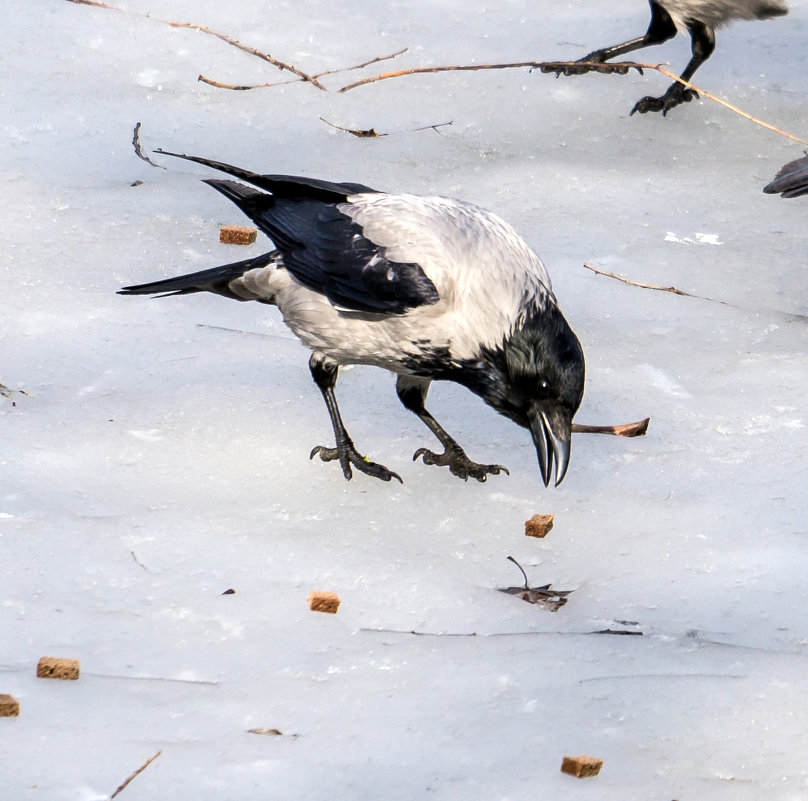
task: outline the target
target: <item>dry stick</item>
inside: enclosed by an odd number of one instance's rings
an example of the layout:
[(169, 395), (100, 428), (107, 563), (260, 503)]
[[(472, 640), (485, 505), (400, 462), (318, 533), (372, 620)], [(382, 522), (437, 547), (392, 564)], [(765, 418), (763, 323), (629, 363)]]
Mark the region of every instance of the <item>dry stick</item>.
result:
[(635, 69), (641, 73), (645, 69), (656, 69), (656, 65), (650, 65), (632, 62), (597, 63), (593, 62), (548, 62), (524, 61), (511, 63), (470, 65), (455, 65), (413, 68), (391, 72), (369, 77), (345, 86), (338, 90), (340, 94), (364, 85), (387, 79), (409, 75), (435, 73), (453, 71), (471, 71), (513, 69), (523, 68), (538, 69), (550, 72), (563, 69), (568, 66), (587, 67), (592, 71), (610, 74), (614, 73), (625, 74), (631, 69)]
[[(559, 70), (572, 65), (587, 67), (589, 71), (594, 71), (609, 74), (615, 73), (626, 74), (630, 68), (642, 73), (644, 68), (656, 68), (656, 65), (648, 65), (631, 62), (602, 63), (592, 62), (543, 62), (527, 61), (501, 64), (459, 65), (413, 68), (386, 73), (366, 78), (343, 87), (337, 91), (343, 93), (355, 88), (382, 80), (409, 75), (456, 71), (473, 71), (523, 68), (540, 69), (547, 72)], [(235, 85), (222, 83), (200, 75), (198, 80), (220, 88), (235, 90), (244, 90), (262, 88), (270, 88), (296, 82), (300, 79), (276, 83), (268, 83), (253, 85)], [(311, 77), (319, 78), (323, 76), (362, 68), (376, 62), (393, 58), (407, 51), (406, 48), (389, 56), (377, 58), (356, 66), (319, 73)], [(79, 2), (84, 0), (70, 0), (74, 2)]]
[(751, 309), (708, 297), (690, 293), (684, 291), (672, 286), (668, 287), (640, 282), (636, 282), (614, 273), (599, 270), (586, 263), (582, 265), (596, 274), (614, 279), (630, 286), (665, 292), (681, 296), (689, 297), (719, 304), (742, 311), (758, 314), (762, 312), (784, 318), (791, 321), (802, 322), (808, 321), (808, 316), (774, 309)]
[(701, 299), (734, 308), (741, 308), (727, 302), (700, 295), (693, 294), (679, 289), (673, 286), (664, 286), (640, 282), (636, 282), (625, 278), (617, 274), (600, 270), (584, 262), (584, 267), (598, 275), (615, 279), (627, 285), (689, 297)]
[(637, 437), (646, 435), (650, 421), (650, 417), (634, 423), (610, 426), (601, 426), (573, 423), (571, 429), (572, 433), (587, 433), (612, 435), (620, 437)]
[(191, 23), (179, 22), (153, 17), (148, 14), (143, 14), (94, 0), (67, 0), (67, 2), (94, 6), (110, 10), (114, 10), (126, 13), (135, 13), (139, 16), (149, 19), (153, 19), (171, 27), (189, 29), (213, 36), (247, 53), (266, 61), (281, 70), (285, 70), (297, 75), (300, 80), (308, 82), (323, 91), (327, 91), (325, 87), (314, 77), (289, 64), (281, 61), (268, 54), (240, 42), (226, 35), (202, 25)]
[(419, 131), (431, 129), (440, 134), (438, 128), (453, 125), (453, 120), (445, 123), (435, 124), (423, 126), (413, 129), (412, 128), (412, 132), (419, 132)]
[[(215, 87), (235, 91), (243, 91), (266, 88), (271, 88), (301, 82), (302, 78), (291, 79), (287, 81), (249, 85), (237, 85), (220, 82), (200, 74), (197, 80)], [(344, 72), (358, 70), (375, 63), (392, 59), (407, 52), (408, 48), (405, 48), (396, 52), (386, 56), (379, 56), (357, 65), (329, 70), (314, 74), (312, 77), (318, 79), (324, 76)]]
[(752, 122), (797, 142), (808, 145), (808, 141), (786, 132), (743, 111), (736, 106), (710, 93), (687, 81), (666, 69), (664, 64), (649, 64), (630, 62), (597, 63), (593, 62), (517, 62), (515, 63), (479, 65), (459, 65), (415, 68), (386, 73), (366, 78), (341, 88), (340, 93), (374, 82), (407, 75), (453, 71), (467, 71), (524, 68), (538, 69), (545, 73), (554, 72), (558, 75), (566, 67), (587, 67), (589, 71), (611, 74), (627, 74), (630, 69), (634, 69), (641, 73), (646, 69), (657, 71), (678, 82), (695, 92), (727, 108)]
[(752, 122), (790, 139), (797, 142), (808, 145), (808, 141), (788, 133), (745, 112), (736, 106), (694, 85), (671, 72), (665, 69), (661, 65), (657, 65), (652, 68), (684, 85), (687, 88), (727, 108)]
[(352, 129), (340, 126), (327, 120), (321, 116), (319, 119), (331, 127), (359, 138), (377, 138), (390, 135), (386, 133), (378, 133), (374, 128), (366, 129)]
[(0, 396), (7, 398), (11, 398), (13, 394), (18, 393), (26, 396), (30, 398), (35, 398), (35, 396), (28, 392), (24, 390), (13, 390), (4, 385), (5, 384), (0, 383)]
[(486, 639), (490, 638), (532, 636), (582, 636), (608, 634), (615, 635), (643, 636), (643, 632), (639, 631), (620, 629), (609, 629), (577, 631), (562, 631), (558, 630), (550, 631), (535, 630), (506, 632), (479, 633), (474, 631), (470, 632), (443, 632), (416, 630), (405, 630), (369, 627), (361, 627), (359, 631), (369, 633), (408, 635), (420, 637), (453, 638), (461, 638), (478, 637)]
[[(133, 773), (114, 791), (110, 797), (110, 801), (122, 792), (131, 782), (135, 778), (141, 773), (155, 760), (161, 755), (162, 751), (160, 749), (139, 768)], [(86, 0), (82, 0), (82, 2), (86, 2)]]
[[(359, 138), (377, 138), (391, 135), (388, 132), (380, 133), (373, 128), (367, 129), (352, 129), (340, 126), (327, 120), (321, 116), (319, 119), (331, 127), (350, 134)], [(448, 121), (450, 122), (421, 126), (405, 132), (418, 132), (426, 130), (433, 130), (439, 134), (438, 128), (452, 125), (454, 121)], [(402, 133), (405, 131), (399, 131), (395, 133)]]
[(172, 27), (192, 29), (215, 37), (245, 52), (268, 62), (282, 71), (286, 70), (298, 76), (300, 80), (308, 82), (324, 92), (328, 90), (314, 77), (287, 63), (281, 61), (268, 54), (240, 42), (226, 35), (213, 30), (204, 26), (188, 23), (175, 22), (161, 19), (160, 21)]
[(300, 82), (303, 79), (291, 79), (286, 81), (271, 83), (267, 83), (256, 85), (237, 85), (224, 83), (208, 78), (202, 74), (199, 74), (197, 81), (219, 88), (235, 91), (245, 91), (260, 88), (268, 88)]
[(376, 63), (393, 59), (409, 51), (407, 47), (386, 56), (378, 56), (359, 64), (349, 67), (339, 68), (331, 70), (327, 70), (314, 75), (315, 78), (320, 78), (324, 76), (343, 72), (359, 70)]

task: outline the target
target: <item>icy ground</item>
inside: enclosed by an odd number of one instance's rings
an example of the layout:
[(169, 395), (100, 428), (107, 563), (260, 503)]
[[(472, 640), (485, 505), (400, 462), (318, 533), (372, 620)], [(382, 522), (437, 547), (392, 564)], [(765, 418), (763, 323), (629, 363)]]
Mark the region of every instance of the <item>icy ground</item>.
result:
[[(4, 801), (105, 799), (158, 749), (163, 753), (123, 790), (120, 799), (525, 800), (808, 799), (808, 650), (806, 541), (808, 324), (808, 201), (762, 195), (762, 186), (803, 148), (704, 99), (660, 116), (627, 116), (637, 98), (663, 92), (669, 81), (659, 74), (562, 78), (516, 70), (406, 77), (338, 94), (335, 90), (362, 75), (417, 65), (571, 58), (643, 32), (648, 8), (639, 0), (377, 2), (129, 0), (130, 14), (57, 0), (5, 0), (0, 55), (0, 257), (3, 277), (0, 380), (13, 394), (0, 398), (0, 691), (19, 698), (21, 717), (0, 719), (0, 795)], [(331, 438), (327, 416), (307, 370), (307, 354), (270, 308), (198, 296), (157, 301), (116, 296), (118, 287), (235, 260), (265, 249), (218, 245), (218, 224), (244, 222), (233, 205), (199, 182), (211, 172), (162, 156), (159, 170), (136, 157), (130, 140), (139, 121), (143, 146), (199, 154), (259, 170), (364, 182), (383, 189), (454, 195), (488, 206), (516, 225), (547, 263), (563, 309), (584, 344), (589, 369), (580, 422), (617, 423), (652, 417), (644, 440), (576, 435), (570, 472), (560, 489), (543, 489), (529, 436), (455, 385), (435, 385), (429, 406), (476, 459), (507, 464), (512, 474), (469, 485), (410, 458), (431, 436), (397, 401), (389, 375), (371, 368), (344, 371), (337, 392), (357, 446), (404, 477), (403, 487), (358, 476), (347, 484), (336, 466), (308, 460), (309, 449)], [(716, 55), (697, 73), (697, 84), (790, 132), (807, 136), (808, 0), (792, 0), (790, 17), (721, 30)], [(348, 66), (409, 47), (399, 59), (324, 78), (328, 93), (302, 83), (238, 93), (197, 82), (198, 73), (231, 85), (283, 80), (290, 76), (204, 32), (164, 25), (159, 19), (203, 24), (311, 72)], [(555, 614), (496, 591), (522, 581), (508, 554), (522, 562), (532, 582), (574, 592)], [(36, 659), (45, 654), (82, 659), (78, 683), (35, 679)], [(599, 777), (581, 781), (559, 773), (562, 755), (581, 753), (605, 760)], [(632, 287), (583, 269), (583, 262), (637, 281), (675, 287), (713, 301)], [(690, 45), (679, 38), (639, 58), (683, 67)], [(311, 589), (338, 591), (343, 603), (336, 617), (307, 611)], [(525, 538), (523, 522), (536, 512), (556, 514), (556, 526), (545, 541)], [(388, 134), (360, 140), (320, 121)], [(641, 631), (643, 636), (593, 634), (602, 629)]]

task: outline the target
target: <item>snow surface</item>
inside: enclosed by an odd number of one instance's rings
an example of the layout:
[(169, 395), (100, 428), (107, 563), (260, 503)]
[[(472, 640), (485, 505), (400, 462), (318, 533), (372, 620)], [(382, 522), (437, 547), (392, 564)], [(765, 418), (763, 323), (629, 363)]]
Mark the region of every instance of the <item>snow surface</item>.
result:
[[(22, 716), (0, 720), (0, 795), (5, 799), (103, 800), (158, 749), (163, 753), (120, 793), (122, 799), (627, 799), (805, 799), (808, 795), (808, 641), (805, 540), (808, 346), (808, 202), (763, 195), (760, 188), (802, 148), (704, 99), (661, 116), (627, 116), (635, 100), (668, 86), (661, 74), (564, 78), (512, 70), (405, 77), (340, 94), (301, 84), (236, 93), (197, 82), (198, 74), (236, 84), (284, 80), (290, 76), (212, 36), (158, 20), (201, 23), (310, 71), (340, 68), (408, 47), (397, 60), (322, 79), (333, 90), (361, 76), (415, 65), (570, 58), (643, 32), (648, 8), (639, 0), (377, 2), (128, 0), (129, 14), (56, 0), (5, 0), (0, 60), (3, 317), (0, 381), (14, 393), (0, 400), (0, 552), (2, 559), (0, 691), (19, 698)], [(427, 430), (398, 404), (389, 375), (367, 367), (344, 372), (337, 389), (346, 422), (360, 449), (404, 476), (403, 487), (359, 476), (347, 484), (336, 466), (308, 460), (309, 449), (331, 437), (327, 416), (306, 368), (307, 354), (271, 308), (200, 296), (157, 301), (116, 296), (117, 288), (261, 253), (217, 244), (217, 225), (244, 222), (233, 205), (198, 182), (209, 170), (155, 155), (165, 171), (136, 158), (130, 139), (138, 121), (143, 145), (199, 154), (258, 170), (364, 182), (382, 189), (455, 195), (488, 207), (512, 222), (545, 259), (563, 309), (585, 346), (589, 379), (579, 422), (614, 423), (653, 418), (644, 440), (576, 435), (569, 474), (560, 489), (543, 489), (529, 436), (457, 386), (435, 385), (429, 407), (477, 460), (507, 463), (512, 475), (464, 485), (442, 469), (409, 462), (416, 447), (435, 445)], [(808, 0), (792, 0), (789, 18), (722, 29), (714, 57), (697, 74), (697, 83), (757, 116), (806, 137)], [(508, 554), (522, 562), (532, 582), (575, 591), (555, 615), (496, 590), (522, 582)], [(36, 680), (35, 661), (43, 654), (81, 658), (79, 682)], [(579, 752), (605, 760), (599, 777), (580, 781), (560, 773), (561, 756)], [(583, 262), (640, 281), (676, 287), (712, 301), (635, 288), (584, 270)], [(336, 617), (307, 611), (311, 589), (336, 590), (343, 600)], [(680, 37), (640, 58), (684, 66), (689, 42)], [(546, 540), (525, 539), (522, 523), (536, 512), (557, 515)], [(389, 136), (361, 140), (327, 126), (319, 117), (345, 127), (374, 129)], [(608, 628), (643, 632), (641, 637), (591, 633)]]

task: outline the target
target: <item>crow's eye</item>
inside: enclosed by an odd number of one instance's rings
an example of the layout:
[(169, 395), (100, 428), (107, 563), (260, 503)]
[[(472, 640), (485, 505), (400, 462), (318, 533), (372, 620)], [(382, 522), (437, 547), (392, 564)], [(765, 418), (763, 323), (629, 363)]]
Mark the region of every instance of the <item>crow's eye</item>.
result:
[(549, 397), (552, 394), (550, 382), (546, 379), (540, 379), (536, 385), (535, 393), (536, 397), (541, 398)]

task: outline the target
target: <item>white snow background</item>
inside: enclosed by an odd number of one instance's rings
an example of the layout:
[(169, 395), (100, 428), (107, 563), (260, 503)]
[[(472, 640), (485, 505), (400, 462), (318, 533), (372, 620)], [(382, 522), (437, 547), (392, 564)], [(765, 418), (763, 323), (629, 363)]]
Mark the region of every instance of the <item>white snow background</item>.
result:
[[(0, 399), (0, 691), (19, 698), (21, 716), (0, 720), (0, 795), (5, 799), (103, 800), (153, 753), (162, 754), (119, 794), (121, 799), (412, 799), (775, 800), (808, 799), (808, 602), (806, 558), (808, 315), (808, 198), (787, 201), (760, 192), (782, 164), (801, 155), (803, 148), (705, 99), (676, 109), (667, 117), (628, 115), (637, 98), (663, 92), (670, 81), (659, 74), (562, 78), (519, 70), (410, 76), (336, 93), (358, 77), (414, 66), (572, 58), (645, 32), (649, 8), (639, 0), (375, 2), (127, 0), (128, 13), (55, 0), (4, 0), (0, 54), (0, 264), (3, 280), (0, 379), (13, 393)], [(363, 182), (380, 189), (458, 196), (496, 211), (515, 225), (546, 263), (563, 310), (584, 345), (589, 375), (579, 422), (610, 424), (652, 417), (645, 439), (575, 435), (570, 472), (559, 489), (543, 489), (530, 436), (454, 384), (434, 384), (429, 408), (475, 459), (507, 464), (512, 474), (465, 484), (443, 469), (410, 462), (416, 447), (436, 445), (426, 428), (398, 403), (389, 374), (366, 367), (343, 371), (336, 391), (348, 428), (361, 451), (402, 474), (403, 487), (358, 475), (348, 484), (337, 465), (308, 460), (311, 447), (332, 441), (328, 416), (307, 369), (307, 353), (272, 308), (202, 295), (158, 300), (117, 296), (117, 288), (258, 255), (268, 242), (242, 248), (218, 244), (218, 224), (247, 222), (233, 205), (203, 184), (206, 168), (156, 155), (160, 170), (137, 158), (130, 140), (137, 121), (145, 151), (160, 147), (226, 161), (254, 170)], [(696, 83), (789, 132), (807, 136), (808, 0), (792, 0), (789, 17), (720, 30), (716, 55), (696, 74)], [(329, 93), (303, 83), (237, 93), (197, 82), (198, 74), (236, 85), (292, 78), (209, 34), (163, 24), (162, 19), (205, 25), (312, 73), (410, 49), (398, 59), (323, 78)], [(532, 582), (574, 592), (556, 614), (497, 591), (522, 581), (508, 554), (522, 562)], [(44, 654), (80, 658), (79, 682), (37, 680), (35, 662)], [(560, 773), (561, 756), (580, 752), (605, 760), (600, 776), (582, 781)], [(681, 36), (637, 59), (685, 66), (690, 42)], [(585, 270), (583, 262), (637, 281), (676, 287), (711, 301), (632, 287)], [(343, 600), (337, 616), (311, 613), (305, 601), (311, 589), (336, 591)], [(536, 512), (556, 514), (555, 527), (544, 541), (524, 537), (524, 521)], [(319, 119), (390, 135), (360, 140)], [(642, 631), (642, 637), (594, 634), (603, 629)]]

